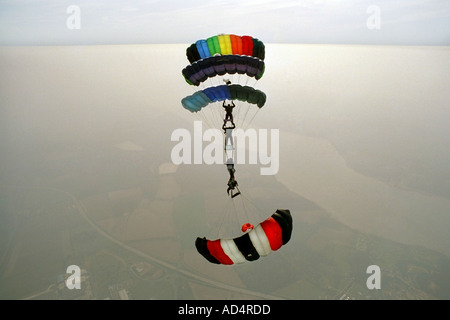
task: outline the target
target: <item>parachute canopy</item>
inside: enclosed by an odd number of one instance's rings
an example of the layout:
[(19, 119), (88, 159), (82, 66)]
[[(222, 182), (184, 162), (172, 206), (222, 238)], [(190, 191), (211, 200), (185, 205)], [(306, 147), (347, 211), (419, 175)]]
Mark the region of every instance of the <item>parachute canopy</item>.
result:
[(183, 69), (182, 73), (188, 83), (196, 86), (208, 79), (218, 75), (231, 74), (245, 74), (250, 77), (254, 77), (257, 81), (262, 77), (265, 69), (264, 61), (254, 57), (234, 55), (221, 56), (209, 57), (195, 62)]
[(259, 40), (250, 36), (240, 36), (229, 34), (221, 34), (223, 35), (214, 36), (204, 40), (199, 40), (187, 48), (186, 55), (191, 64), (196, 61), (216, 55), (243, 55), (256, 57), (262, 60), (265, 58), (265, 45)]
[(272, 251), (278, 250), (281, 246), (286, 244), (290, 240), (292, 231), (292, 217), (289, 210), (278, 209), (273, 215), (242, 236), (232, 239), (219, 239), (211, 241), (204, 238), (197, 238), (195, 245), (199, 253), (205, 257), (210, 263), (229, 265), (241, 263), (248, 261), (255, 261), (261, 256), (266, 256)]
[(219, 101), (232, 100), (237, 100), (250, 103), (255, 104), (260, 108), (265, 104), (266, 99), (266, 95), (261, 91), (248, 86), (243, 86), (236, 84), (232, 85), (223, 85), (204, 89), (182, 99), (182, 104), (184, 108), (192, 112), (197, 112), (211, 103)]

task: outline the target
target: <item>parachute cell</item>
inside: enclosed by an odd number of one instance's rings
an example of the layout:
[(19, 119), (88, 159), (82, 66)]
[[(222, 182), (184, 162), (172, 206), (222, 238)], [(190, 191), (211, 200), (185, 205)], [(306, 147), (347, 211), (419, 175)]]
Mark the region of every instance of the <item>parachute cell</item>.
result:
[(186, 55), (188, 59), (191, 63), (193, 62), (201, 59), (201, 57), (198, 51), (195, 43), (188, 47), (186, 51)]
[(220, 35), (218, 36), (221, 53), (223, 55), (228, 55), (233, 54), (232, 51), (230, 37), (229, 35)]
[(199, 91), (190, 96), (183, 99), (182, 100), (182, 105), (187, 109), (192, 112), (196, 112), (200, 111), (200, 110), (211, 102), (206, 94), (201, 91)]
[[(211, 56), (218, 55), (216, 54), (221, 54), (220, 48), (219, 41), (217, 36), (213, 36), (215, 37), (208, 38), (207, 41), (208, 46)], [(191, 62), (192, 64), (192, 61)]]
[(232, 52), (237, 55), (242, 55), (242, 38), (236, 35), (230, 35), (230, 39), (232, 47)]
[(268, 238), (271, 249), (272, 250), (278, 250), (282, 245), (283, 244), (282, 239), (282, 230), (280, 225), (271, 217), (261, 223), (261, 227), (263, 228), (264, 232)]
[(198, 40), (196, 43), (196, 47), (198, 51), (201, 58), (202, 59), (204, 59), (211, 56), (210, 53), (206, 40)]
[(212, 257), (215, 257), (220, 264), (224, 264), (229, 265), (233, 264), (233, 261), (227, 256), (222, 248), (220, 241), (220, 239), (213, 241), (209, 241), (206, 243), (208, 251), (211, 253)]
[(243, 52), (244, 55), (253, 55), (253, 41), (252, 37), (248, 36), (242, 36)]
[(211, 87), (204, 90), (203, 91), (208, 97), (211, 101), (212, 102), (222, 101), (231, 99), (231, 94), (226, 85), (221, 85), (223, 86)]
[(254, 57), (258, 57), (259, 59), (264, 60), (265, 56), (265, 47), (263, 43), (257, 39), (255, 38), (253, 38), (253, 45), (252, 54)]

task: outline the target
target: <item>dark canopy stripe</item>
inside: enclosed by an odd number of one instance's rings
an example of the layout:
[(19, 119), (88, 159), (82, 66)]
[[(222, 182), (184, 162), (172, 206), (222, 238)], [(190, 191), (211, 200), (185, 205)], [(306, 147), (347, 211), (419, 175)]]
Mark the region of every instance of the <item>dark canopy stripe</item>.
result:
[(265, 69), (264, 61), (258, 58), (247, 56), (226, 55), (224, 56), (216, 56), (210, 57), (197, 61), (186, 67), (181, 72), (188, 83), (197, 86), (208, 79), (220, 75), (231, 74), (245, 74), (249, 77), (254, 77), (257, 81), (263, 76)]

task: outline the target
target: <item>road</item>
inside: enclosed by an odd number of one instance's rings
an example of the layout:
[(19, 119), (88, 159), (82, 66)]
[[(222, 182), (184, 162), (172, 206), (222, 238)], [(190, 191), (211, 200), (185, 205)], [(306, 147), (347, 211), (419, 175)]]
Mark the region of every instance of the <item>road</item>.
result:
[(66, 191), (48, 187), (16, 187), (14, 188), (33, 189), (44, 189), (57, 192), (61, 192), (71, 199), (76, 206), (79, 213), (85, 221), (101, 235), (116, 244), (129, 251), (134, 253), (147, 260), (153, 263), (173, 271), (186, 277), (192, 280), (218, 288), (264, 299), (275, 300), (283, 300), (287, 298), (283, 297), (277, 296), (258, 292), (234, 286), (207, 278), (201, 275), (185, 270), (140, 251), (113, 237), (98, 226), (95, 222), (91, 220), (85, 207), (75, 196)]

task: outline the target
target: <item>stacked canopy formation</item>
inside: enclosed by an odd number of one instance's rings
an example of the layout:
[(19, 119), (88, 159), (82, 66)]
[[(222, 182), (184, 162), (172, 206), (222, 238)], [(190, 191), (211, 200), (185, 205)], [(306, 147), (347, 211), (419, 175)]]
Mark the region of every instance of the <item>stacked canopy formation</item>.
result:
[(241, 36), (226, 34), (219, 35), (211, 37), (205, 40), (199, 40), (187, 48), (186, 55), (191, 64), (196, 61), (217, 55), (241, 55), (252, 56), (264, 61), (265, 55), (265, 45), (259, 40), (250, 36)]
[(218, 75), (233, 74), (245, 74), (250, 77), (254, 77), (257, 81), (262, 77), (265, 69), (264, 61), (254, 57), (235, 55), (227, 55), (223, 56), (209, 57), (195, 62), (183, 69), (182, 73), (188, 83), (196, 86), (208, 79)]
[(236, 84), (232, 85), (223, 85), (214, 87), (210, 87), (197, 92), (190, 96), (183, 98), (181, 102), (184, 108), (192, 112), (197, 112), (211, 103), (219, 101), (232, 100), (237, 100), (257, 105), (260, 109), (265, 103), (266, 99), (266, 95), (261, 91), (248, 86), (243, 86)]
[(290, 239), (292, 231), (292, 217), (289, 210), (284, 210), (278, 209), (272, 216), (264, 221), (249, 232), (235, 239), (219, 239), (212, 241), (205, 238), (197, 238), (195, 245), (199, 253), (205, 257), (210, 263), (230, 265), (247, 261), (255, 261), (261, 256), (266, 256), (272, 251), (278, 250), (281, 246), (286, 244)]

